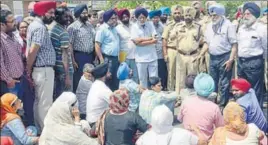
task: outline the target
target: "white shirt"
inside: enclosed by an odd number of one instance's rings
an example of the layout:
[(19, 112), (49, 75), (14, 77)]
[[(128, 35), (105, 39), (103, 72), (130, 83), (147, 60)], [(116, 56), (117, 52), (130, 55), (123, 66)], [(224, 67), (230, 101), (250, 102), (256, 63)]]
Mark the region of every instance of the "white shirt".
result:
[(105, 83), (99, 80), (95, 80), (95, 81), (92, 85), (87, 98), (87, 116), (86, 118), (89, 123), (93, 123), (97, 121), (99, 119), (103, 112), (109, 108), (109, 99), (112, 94), (112, 92), (105, 84)]
[(148, 131), (141, 136), (136, 143), (138, 145), (167, 145), (168, 141), (169, 140), (170, 140), (170, 144), (168, 145), (197, 145), (199, 139), (198, 138), (198, 137), (187, 130), (178, 128), (174, 128), (172, 131), (164, 134), (158, 134), (153, 131), (152, 130)]
[(207, 27), (204, 38), (209, 47), (209, 53), (213, 55), (221, 55), (223, 54), (231, 51), (232, 44), (237, 43), (236, 31), (235, 27), (228, 19), (224, 18), (224, 20), (221, 25), (217, 32), (218, 33), (215, 33), (212, 27), (213, 27), (213, 25), (211, 21), (207, 26)]
[(127, 53), (127, 59), (135, 59), (135, 50), (136, 46), (131, 39), (131, 31), (132, 23), (129, 23), (129, 27), (128, 27), (123, 24), (119, 24), (116, 28), (117, 31), (119, 35), (120, 39), (120, 50), (128, 52)]
[[(150, 45), (140, 46), (136, 45), (135, 56), (135, 61), (138, 62), (150, 62), (154, 61), (158, 59), (156, 49), (156, 44), (148, 44)], [(146, 21), (143, 27), (139, 23), (139, 22), (133, 24), (132, 28), (131, 29), (131, 39), (134, 40), (137, 38), (146, 38), (156, 36), (157, 34), (152, 22), (150, 21)]]
[(248, 28), (244, 25), (243, 25), (239, 28), (238, 35), (238, 56), (241, 57), (249, 58), (255, 56), (264, 55), (265, 59), (267, 57), (265, 53), (263, 52), (267, 52), (267, 26), (264, 25), (258, 22), (255, 22), (252, 26)]

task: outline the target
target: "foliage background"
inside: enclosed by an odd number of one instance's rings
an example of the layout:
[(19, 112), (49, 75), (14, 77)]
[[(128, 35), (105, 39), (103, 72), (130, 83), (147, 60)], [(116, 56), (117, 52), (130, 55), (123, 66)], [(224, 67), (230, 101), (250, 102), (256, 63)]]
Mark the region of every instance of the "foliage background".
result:
[[(166, 6), (171, 7), (172, 5), (179, 4), (183, 6), (190, 6), (192, 2), (193, 1), (179, 0), (168, 0), (150, 1), (139, 0), (133, 1), (132, 0), (126, 1), (115, 0), (111, 0), (107, 2), (107, 4), (106, 9), (113, 8), (113, 7), (122, 8), (134, 9), (138, 6), (144, 6), (150, 9), (151, 10), (157, 9), (163, 6)], [(217, 2), (222, 4), (225, 6), (226, 10), (226, 16), (232, 19), (237, 11), (237, 8), (244, 3), (248, 1), (242, 0), (227, 0), (223, 1), (223, 0), (221, 1), (217, 1)], [(206, 0), (201, 0), (203, 5), (202, 6), (204, 9)]]

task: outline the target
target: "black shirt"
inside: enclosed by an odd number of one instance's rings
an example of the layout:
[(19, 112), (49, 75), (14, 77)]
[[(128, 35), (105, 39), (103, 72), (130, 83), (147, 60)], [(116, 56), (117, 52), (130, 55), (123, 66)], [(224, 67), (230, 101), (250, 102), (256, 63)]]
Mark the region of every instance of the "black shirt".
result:
[(142, 132), (145, 132), (148, 128), (148, 124), (137, 114), (133, 112), (128, 111), (128, 112), (122, 115), (115, 115), (108, 112), (105, 119), (104, 129), (105, 131), (105, 145), (134, 145), (133, 138), (137, 131), (138, 130)]

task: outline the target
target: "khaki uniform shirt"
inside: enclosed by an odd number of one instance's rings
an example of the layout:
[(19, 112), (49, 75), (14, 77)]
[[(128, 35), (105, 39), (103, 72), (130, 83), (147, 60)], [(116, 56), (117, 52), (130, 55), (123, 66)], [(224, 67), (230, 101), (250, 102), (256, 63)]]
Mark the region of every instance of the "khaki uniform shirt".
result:
[(197, 23), (193, 22), (192, 25), (188, 26), (187, 26), (185, 22), (181, 22), (179, 26), (178, 24), (176, 28), (177, 38), (177, 45), (179, 46), (176, 48), (184, 53), (190, 53), (198, 49), (199, 48), (199, 44), (201, 35), (203, 35), (201, 31), (201, 25)]
[(176, 31), (174, 31), (175, 26), (178, 24), (178, 22), (177, 24), (174, 20), (169, 22), (168, 22), (165, 27), (162, 35), (162, 38), (166, 40), (167, 42), (167, 47), (174, 47), (174, 49), (177, 45), (176, 35)]

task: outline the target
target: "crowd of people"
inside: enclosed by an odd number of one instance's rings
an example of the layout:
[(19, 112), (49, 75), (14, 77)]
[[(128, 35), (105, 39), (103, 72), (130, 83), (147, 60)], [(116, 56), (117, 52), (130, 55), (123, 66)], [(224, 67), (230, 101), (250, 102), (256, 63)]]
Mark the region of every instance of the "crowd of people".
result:
[[(1, 47), (0, 52), (1, 68), (1, 91), (1, 145), (22, 145), (26, 144), (55, 145), (171, 145), (179, 144), (193, 145), (267, 145), (268, 122), (263, 112), (265, 93), (268, 89), (267, 78), (267, 2), (265, 8), (253, 2), (246, 2), (237, 9), (236, 18), (232, 23), (226, 16), (226, 11), (223, 5), (214, 1), (207, 1), (203, 9), (202, 3), (194, 0), (190, 6), (182, 6), (178, 5), (152, 10), (139, 6), (134, 10), (113, 8), (105, 11), (91, 11), (86, 4), (79, 4), (71, 11), (65, 2), (41, 1), (30, 3), (28, 8), (29, 16), (25, 17), (14, 17), (8, 6), (1, 4)], [(175, 122), (183, 125), (177, 128)]]

